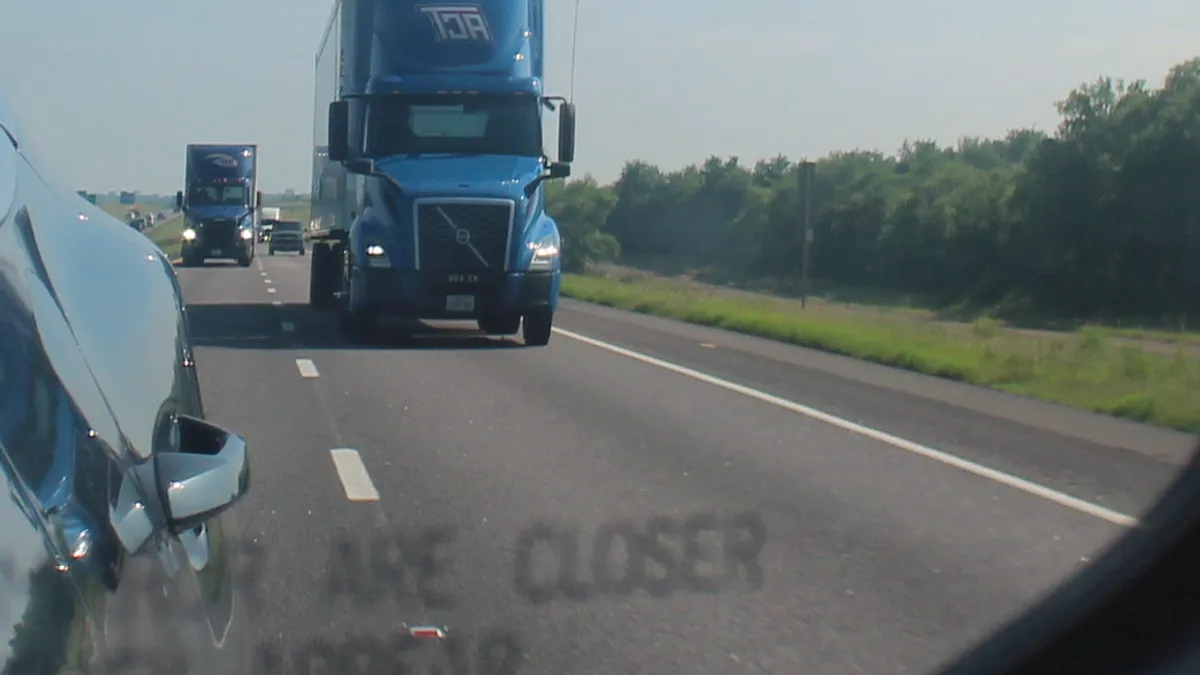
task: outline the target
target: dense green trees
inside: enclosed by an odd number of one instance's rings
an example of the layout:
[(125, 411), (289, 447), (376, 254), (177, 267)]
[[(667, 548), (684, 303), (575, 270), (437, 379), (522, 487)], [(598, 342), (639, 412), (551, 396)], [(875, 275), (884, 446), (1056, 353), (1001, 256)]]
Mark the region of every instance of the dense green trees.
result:
[[(813, 196), (814, 245), (811, 272), (814, 279), (843, 286), (887, 288), (970, 302), (1076, 317), (1119, 316), (1163, 317), (1200, 316), (1200, 57), (1172, 68), (1161, 89), (1104, 78), (1076, 89), (1056, 105), (1063, 121), (1052, 137), (1034, 130), (1014, 130), (1001, 140), (966, 138), (950, 149), (928, 141), (907, 141), (895, 156), (863, 151), (837, 153), (817, 161)], [(745, 167), (736, 159), (713, 158), (671, 173), (641, 161), (629, 161), (616, 183), (605, 187), (588, 178), (549, 186), (548, 205), (563, 230), (568, 267), (573, 270), (597, 260), (658, 256), (747, 278), (793, 278), (799, 271), (803, 198), (797, 164), (782, 156)]]

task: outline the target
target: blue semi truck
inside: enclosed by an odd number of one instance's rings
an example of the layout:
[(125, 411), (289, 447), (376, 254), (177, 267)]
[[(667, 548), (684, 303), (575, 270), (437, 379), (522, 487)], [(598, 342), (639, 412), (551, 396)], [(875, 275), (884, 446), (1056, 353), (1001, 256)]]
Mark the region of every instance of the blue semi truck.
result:
[(176, 193), (176, 205), (185, 217), (181, 251), (182, 263), (186, 266), (202, 265), (209, 258), (235, 259), (241, 266), (249, 266), (255, 255), (255, 238), (257, 215), (262, 203), (262, 194), (257, 189), (257, 146), (253, 144), (189, 144), (186, 149), (185, 190)]
[[(525, 345), (544, 346), (550, 339), (561, 279), (560, 234), (545, 210), (543, 181), (568, 177), (574, 153), (575, 110), (570, 101), (543, 93), (544, 0), (475, 0), (470, 3), (439, 3), (426, 0), (338, 0), (317, 52), (312, 196), (310, 305), (338, 311), (340, 328), (352, 339), (369, 338), (380, 316), (475, 321), (482, 332), (497, 335), (521, 334)], [(557, 160), (545, 156), (542, 127), (549, 110), (559, 113)]]

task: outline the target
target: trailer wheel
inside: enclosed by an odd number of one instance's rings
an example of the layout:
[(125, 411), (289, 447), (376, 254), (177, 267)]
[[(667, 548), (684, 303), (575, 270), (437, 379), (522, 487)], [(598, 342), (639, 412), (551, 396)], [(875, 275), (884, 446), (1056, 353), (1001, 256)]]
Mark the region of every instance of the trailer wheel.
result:
[(340, 274), (340, 270), (334, 257), (332, 247), (327, 243), (321, 242), (313, 245), (313, 253), (310, 266), (310, 278), (309, 301), (310, 306), (319, 309), (328, 309), (333, 303), (335, 274)]

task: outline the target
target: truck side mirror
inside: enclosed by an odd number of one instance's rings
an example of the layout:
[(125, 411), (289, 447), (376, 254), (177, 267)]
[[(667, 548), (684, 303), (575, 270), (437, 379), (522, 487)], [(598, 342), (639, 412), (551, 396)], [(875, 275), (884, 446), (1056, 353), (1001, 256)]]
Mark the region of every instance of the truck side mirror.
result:
[(256, 196), (255, 209), (261, 209), (263, 205), (263, 191), (257, 191)]
[(183, 191), (177, 191), (175, 197), (176, 209), (181, 210), (183, 206)]
[(575, 145), (575, 123), (576, 119), (574, 103), (561, 103), (559, 110), (558, 161), (562, 163), (571, 163), (574, 157)]
[(549, 165), (546, 177), (550, 179), (563, 179), (568, 178), (571, 174), (571, 164), (564, 162), (554, 162)]
[(349, 106), (347, 101), (335, 101), (329, 104), (328, 115), (328, 144), (327, 151), (330, 161), (341, 162), (347, 158), (349, 153), (348, 141), (349, 131)]

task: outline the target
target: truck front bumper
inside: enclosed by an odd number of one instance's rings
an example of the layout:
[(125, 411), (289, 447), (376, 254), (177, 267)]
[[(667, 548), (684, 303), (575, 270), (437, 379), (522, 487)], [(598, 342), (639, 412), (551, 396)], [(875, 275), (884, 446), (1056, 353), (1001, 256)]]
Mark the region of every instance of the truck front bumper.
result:
[(185, 239), (181, 245), (181, 256), (202, 259), (218, 258), (241, 259), (250, 257), (255, 243), (251, 240), (240, 240), (234, 243), (226, 242), (208, 242), (201, 236), (189, 241)]
[(551, 272), (512, 272), (488, 276), (482, 275), (372, 268), (357, 268), (354, 273), (352, 305), (370, 313), (417, 319), (472, 319), (529, 314), (535, 310), (556, 310), (562, 274)]

